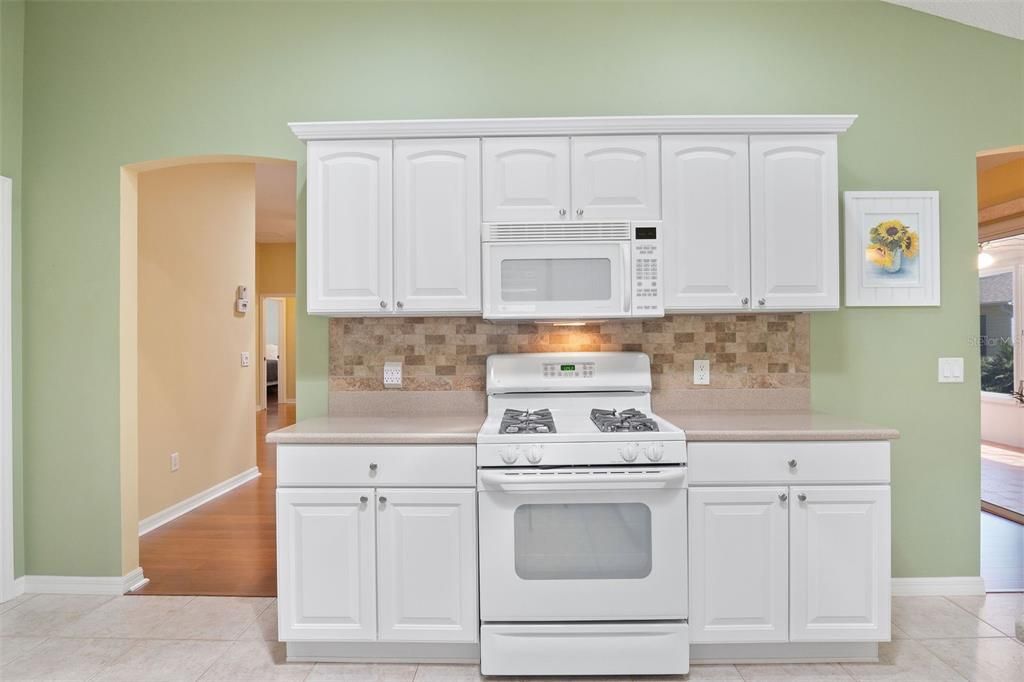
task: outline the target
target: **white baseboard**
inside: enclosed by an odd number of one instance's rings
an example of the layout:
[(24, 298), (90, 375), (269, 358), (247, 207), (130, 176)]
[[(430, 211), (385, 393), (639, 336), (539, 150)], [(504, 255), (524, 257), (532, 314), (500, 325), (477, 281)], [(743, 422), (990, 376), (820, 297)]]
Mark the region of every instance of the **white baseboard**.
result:
[(284, 399), (279, 401), (279, 404), (288, 404), (292, 405), (297, 403), (295, 399), (288, 398), (290, 399)]
[(25, 577), (23, 576), (14, 580), (14, 586), (13, 597), (18, 597), (25, 593)]
[(971, 595), (985, 595), (984, 580), (979, 576), (957, 576), (949, 577), (892, 578), (892, 596), (948, 596)]
[(247, 482), (259, 477), (260, 473), (257, 467), (253, 467), (245, 471), (144, 519), (139, 521), (139, 536), (143, 535), (181, 516)]
[(24, 593), (77, 594), (121, 595), (140, 587), (149, 580), (143, 576), (143, 571), (140, 566), (124, 576), (99, 577), (83, 576), (63, 576), (27, 575), (19, 579), (23, 583), (22, 588)]

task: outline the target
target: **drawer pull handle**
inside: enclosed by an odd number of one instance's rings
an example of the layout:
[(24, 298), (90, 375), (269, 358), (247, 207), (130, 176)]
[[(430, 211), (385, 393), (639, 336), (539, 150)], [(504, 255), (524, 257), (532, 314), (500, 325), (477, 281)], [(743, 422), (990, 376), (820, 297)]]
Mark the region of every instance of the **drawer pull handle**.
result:
[(370, 472), (376, 472), (378, 468), (378, 464), (374, 463), (369, 464), (369, 466)]
[(368, 497), (366, 496), (362, 496), (358, 499), (360, 499), (360, 503), (364, 503), (364, 504), (368, 502)]
[(788, 500), (788, 496), (784, 491), (783, 493), (779, 493), (778, 497), (781, 502), (785, 502)]
[(789, 459), (788, 464), (789, 468), (793, 469), (797, 467), (798, 462), (794, 459)]
[(807, 498), (806, 494), (801, 493), (797, 495), (800, 502), (806, 502)]

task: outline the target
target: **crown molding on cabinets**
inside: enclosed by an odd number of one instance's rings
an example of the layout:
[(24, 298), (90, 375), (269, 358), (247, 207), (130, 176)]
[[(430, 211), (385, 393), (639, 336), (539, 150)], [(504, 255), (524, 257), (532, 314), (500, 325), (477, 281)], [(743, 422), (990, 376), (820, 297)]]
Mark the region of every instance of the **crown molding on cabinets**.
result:
[(288, 125), (300, 140), (427, 138), (497, 136), (669, 134), (812, 134), (839, 134), (844, 132), (856, 121), (857, 115), (697, 115), (525, 118), (441, 119), (319, 122), (295, 122)]

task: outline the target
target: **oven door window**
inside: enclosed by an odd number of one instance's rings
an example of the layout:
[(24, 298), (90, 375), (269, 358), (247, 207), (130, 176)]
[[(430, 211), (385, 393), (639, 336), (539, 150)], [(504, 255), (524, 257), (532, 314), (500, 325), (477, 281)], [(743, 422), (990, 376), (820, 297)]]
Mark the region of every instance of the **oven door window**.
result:
[(652, 532), (650, 507), (641, 503), (580, 503), (576, 504), (527, 504), (517, 507), (514, 513), (514, 550), (516, 575), (523, 580), (640, 579), (647, 577), (652, 570)]
[(501, 300), (507, 302), (609, 301), (612, 294), (612, 261), (608, 258), (546, 258), (542, 259), (503, 259), (500, 264)]

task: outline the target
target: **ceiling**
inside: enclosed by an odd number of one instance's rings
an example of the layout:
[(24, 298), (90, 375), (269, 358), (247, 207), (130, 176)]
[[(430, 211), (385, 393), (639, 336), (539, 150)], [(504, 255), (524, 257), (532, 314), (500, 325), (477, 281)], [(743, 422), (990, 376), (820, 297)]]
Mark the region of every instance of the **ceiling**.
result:
[(256, 243), (293, 243), (296, 239), (296, 165), (290, 162), (286, 163), (255, 163), (256, 191)]
[(1024, 0), (884, 0), (892, 4), (901, 5), (915, 10), (1024, 41)]

